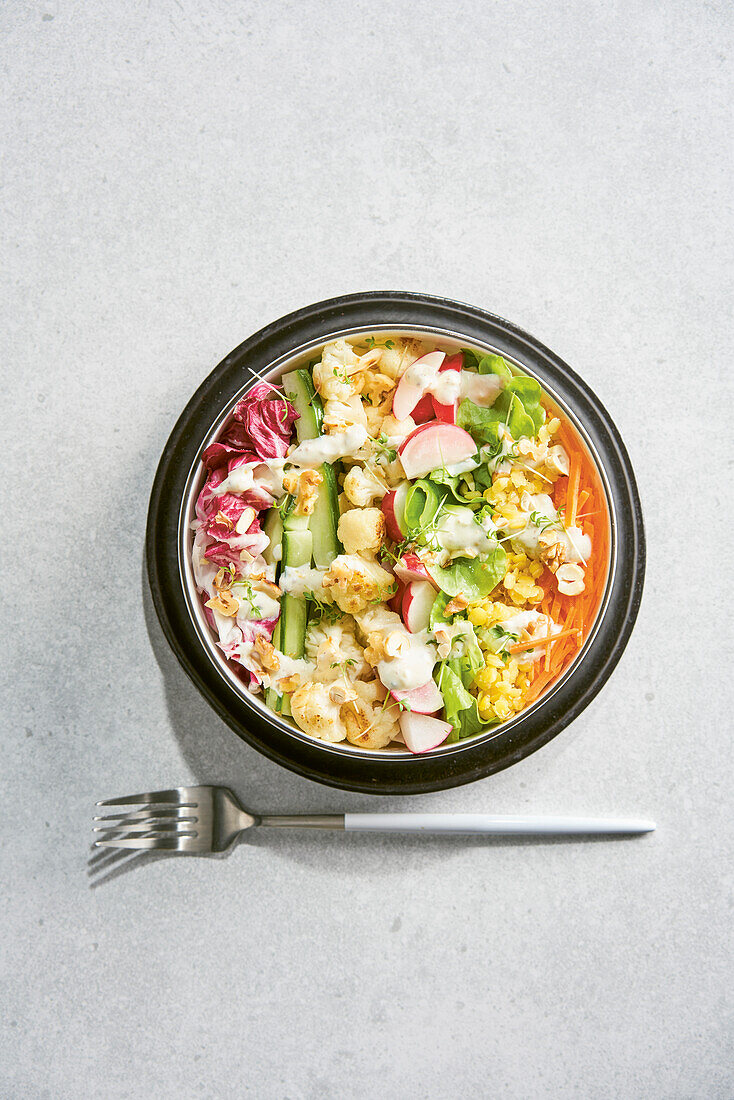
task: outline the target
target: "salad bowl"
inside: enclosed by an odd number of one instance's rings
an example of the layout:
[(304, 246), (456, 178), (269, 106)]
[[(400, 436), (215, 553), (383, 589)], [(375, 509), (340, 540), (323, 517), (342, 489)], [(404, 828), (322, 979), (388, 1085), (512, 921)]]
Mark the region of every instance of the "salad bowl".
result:
[[(607, 411), (582, 379), (537, 340), (510, 323), (477, 308), (444, 299), (406, 292), (376, 292), (349, 295), (309, 306), (276, 321), (245, 341), (214, 369), (187, 404), (164, 449), (151, 493), (146, 540), (146, 556), (151, 595), (164, 633), (183, 668), (214, 709), (242, 739), (281, 765), (315, 780), (341, 788), (374, 793), (420, 793), (470, 782), (512, 765), (550, 741), (584, 709), (610, 676), (629, 638), (641, 599), (645, 557), (644, 533), (638, 493), (627, 452)], [(483, 355), (541, 386), (548, 416), (556, 412), (583, 452), (600, 498), (594, 523), (604, 558), (592, 613), (560, 672), (541, 672), (522, 710), (491, 722), (471, 736), (456, 733), (418, 752), (407, 735), (377, 748), (360, 744), (359, 739), (331, 741), (299, 727), (279, 699), (225, 646), (210, 606), (218, 607), (218, 591), (201, 589), (201, 555), (197, 564), (197, 506), (235, 411), (257, 386), (275, 391), (285, 377), (291, 383), (321, 356), (325, 346), (346, 340), (368, 347), (421, 342), (425, 348), (464, 349), (478, 361)], [(310, 521), (317, 539), (306, 555), (316, 563), (330, 537), (328, 526)], [(309, 419), (311, 402), (299, 405), (301, 426)], [(293, 630), (290, 621), (281, 615), (280, 627)], [(218, 563), (220, 583), (227, 558)], [(434, 466), (447, 468), (437, 452)], [(275, 458), (263, 460), (273, 469), (279, 466)]]

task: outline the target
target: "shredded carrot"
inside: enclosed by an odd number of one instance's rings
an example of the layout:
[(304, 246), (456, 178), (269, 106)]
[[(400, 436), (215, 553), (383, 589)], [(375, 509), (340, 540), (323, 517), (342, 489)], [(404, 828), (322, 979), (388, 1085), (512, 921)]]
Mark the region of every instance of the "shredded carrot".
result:
[(549, 672), (544, 672), (533, 680), (532, 684), (526, 696), (527, 703), (532, 702), (543, 690), (553, 678), (554, 674)]
[(577, 510), (583, 507), (591, 495), (589, 490), (584, 490), (579, 493), (577, 505)]
[(566, 505), (566, 526), (571, 527), (575, 525), (576, 514), (577, 510), (579, 485), (580, 481), (581, 465), (578, 458), (575, 454), (571, 459), (571, 464), (569, 474), (568, 487)]
[(524, 642), (514, 644), (507, 649), (508, 653), (514, 653), (548, 644), (549, 645), (554, 642), (571, 634), (575, 634), (579, 633), (579, 628), (575, 628), (568, 630), (564, 630), (552, 635), (537, 639), (530, 639)]

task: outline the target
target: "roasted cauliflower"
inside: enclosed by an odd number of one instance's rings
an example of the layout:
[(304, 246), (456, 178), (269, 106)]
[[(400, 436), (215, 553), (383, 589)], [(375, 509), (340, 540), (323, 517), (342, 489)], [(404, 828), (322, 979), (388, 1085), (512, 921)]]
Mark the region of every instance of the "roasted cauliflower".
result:
[(338, 536), (347, 554), (370, 553), (376, 553), (383, 544), (385, 537), (385, 517), (381, 510), (373, 507), (352, 509), (342, 514), (338, 524)]
[(362, 611), (372, 603), (381, 602), (389, 598), (394, 588), (394, 576), (382, 568), (376, 560), (348, 554), (337, 556), (325, 574), (323, 580), (323, 587), (330, 592), (335, 602), (341, 610), (351, 614)]
[(374, 500), (381, 500), (388, 490), (379, 470), (374, 471), (369, 467), (362, 468), (356, 465), (349, 470), (344, 480), (344, 493), (350, 503), (358, 508), (366, 508), (372, 505)]

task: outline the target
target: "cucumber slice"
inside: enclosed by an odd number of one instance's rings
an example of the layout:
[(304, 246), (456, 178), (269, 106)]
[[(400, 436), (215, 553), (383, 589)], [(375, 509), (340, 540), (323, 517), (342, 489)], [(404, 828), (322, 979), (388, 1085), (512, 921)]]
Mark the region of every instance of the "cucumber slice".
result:
[(282, 381), (283, 391), (300, 416), (295, 423), (297, 437), (299, 442), (317, 437), (322, 434), (323, 410), (321, 399), (315, 392), (310, 371), (305, 369), (300, 369), (283, 376)]
[[(279, 646), (281, 652), (292, 658), (302, 658), (305, 650), (305, 638), (307, 622), (307, 605), (305, 599), (286, 594), (281, 599)], [(285, 516), (283, 536), (283, 567), (310, 565), (312, 552), (313, 537), (310, 530), (299, 528), (289, 529), (288, 522), (290, 516)], [(288, 696), (283, 694), (280, 709), (282, 714), (287, 715), (291, 714)], [(292, 517), (299, 520), (309, 517)]]
[[(280, 713), (282, 704), (282, 696), (277, 693), (274, 688), (267, 688), (265, 694), (265, 701), (267, 706), (275, 712)], [(280, 650), (281, 619), (279, 619), (274, 630), (272, 642), (275, 649)]]
[(311, 515), (309, 526), (313, 536), (313, 552), (315, 565), (320, 569), (327, 569), (343, 549), (339, 541), (337, 533), (339, 518), (338, 489), (334, 467), (325, 463), (320, 468), (322, 479), (313, 514)]
[(280, 557), (275, 557), (275, 551), (279, 550), (282, 557), (282, 545), (283, 523), (279, 510), (276, 508), (270, 508), (267, 513), (263, 525), (263, 530), (270, 540), (268, 547), (264, 550), (263, 555), (267, 564), (277, 566), (280, 561)]
[[(314, 560), (318, 568), (325, 570), (342, 551), (337, 535), (339, 517), (338, 490), (334, 468), (324, 463), (319, 470), (322, 480), (313, 514), (308, 525), (313, 534)], [(322, 435), (323, 409), (320, 397), (316, 394), (309, 370), (301, 369), (285, 375), (282, 380), (283, 388), (300, 416), (295, 425), (299, 442)]]

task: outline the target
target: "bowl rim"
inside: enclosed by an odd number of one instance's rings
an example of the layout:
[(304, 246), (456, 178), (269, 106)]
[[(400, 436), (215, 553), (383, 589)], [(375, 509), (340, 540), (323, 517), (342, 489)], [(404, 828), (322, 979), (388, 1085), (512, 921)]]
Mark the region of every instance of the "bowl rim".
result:
[[(414, 292), (376, 291), (346, 295), (301, 308), (264, 327), (237, 347), (207, 376), (181, 413), (161, 457), (151, 493), (146, 536), (146, 555), (151, 594), (164, 633), (183, 668), (218, 713), (241, 738), (290, 769), (328, 785), (376, 793), (419, 793), (464, 783), (509, 766), (540, 748), (578, 715), (607, 681), (627, 642), (639, 608), (644, 575), (645, 541), (639, 498), (627, 451), (606, 409), (582, 379), (551, 351), (519, 327), (477, 307)], [(294, 729), (245, 691), (223, 656), (219, 659), (196, 598), (192, 605), (190, 564), (185, 549), (185, 521), (201, 471), (200, 453), (220, 430), (236, 400), (262, 376), (274, 379), (314, 348), (340, 336), (379, 331), (400, 331), (495, 350), (535, 377), (566, 416), (590, 453), (605, 490), (609, 514), (610, 543), (607, 582), (591, 633), (565, 673), (526, 710), (484, 734), (418, 756), (402, 750), (376, 751), (323, 742)], [(612, 602), (616, 604), (615, 629), (602, 647), (605, 618)], [(501, 740), (504, 748), (500, 754), (480, 751)], [(176, 503), (169, 495), (174, 484), (180, 491)], [(181, 604), (190, 625), (187, 631)]]
[[(247, 378), (239, 389), (218, 412), (203, 438), (189, 470), (179, 512), (178, 539), (179, 564), (187, 607), (205, 652), (220, 675), (262, 716), (291, 736), (338, 755), (348, 752), (374, 760), (389, 754), (392, 760), (411, 760), (415, 756), (406, 748), (392, 746), (379, 752), (342, 742), (327, 742), (310, 735), (268, 708), (261, 696), (250, 693), (232, 663), (226, 659), (217, 646), (215, 633), (207, 623), (194, 579), (191, 555), (193, 540), (191, 524), (194, 517), (196, 500), (206, 478), (201, 457), (206, 448), (218, 438), (238, 401), (263, 380), (278, 384), (284, 374), (297, 368), (301, 360), (309, 360), (322, 347), (333, 340), (358, 336), (360, 331), (348, 330), (330, 332), (317, 341), (312, 341), (279, 358), (267, 371)], [(528, 707), (496, 727), (490, 727), (471, 739), (474, 743), (490, 739), (518, 724), (554, 692), (577, 665), (586, 658), (609, 600), (615, 572), (615, 549), (616, 529), (614, 503), (609, 492), (608, 477), (601, 458), (581, 423), (571, 409), (567, 408), (545, 379), (536, 379), (542, 384), (544, 393), (558, 407), (580, 437), (589, 452), (602, 484), (608, 509), (609, 550), (605, 585), (595, 616), (593, 625), (582, 646), (559, 678)], [(470, 343), (459, 333), (402, 326), (383, 325), (364, 328), (364, 332), (411, 336), (466, 345)], [(462, 742), (453, 742), (431, 749), (429, 754), (446, 755), (461, 751)], [(525, 371), (525, 365), (507, 357), (513, 366)], [(495, 354), (497, 349), (486, 345), (478, 350)]]

